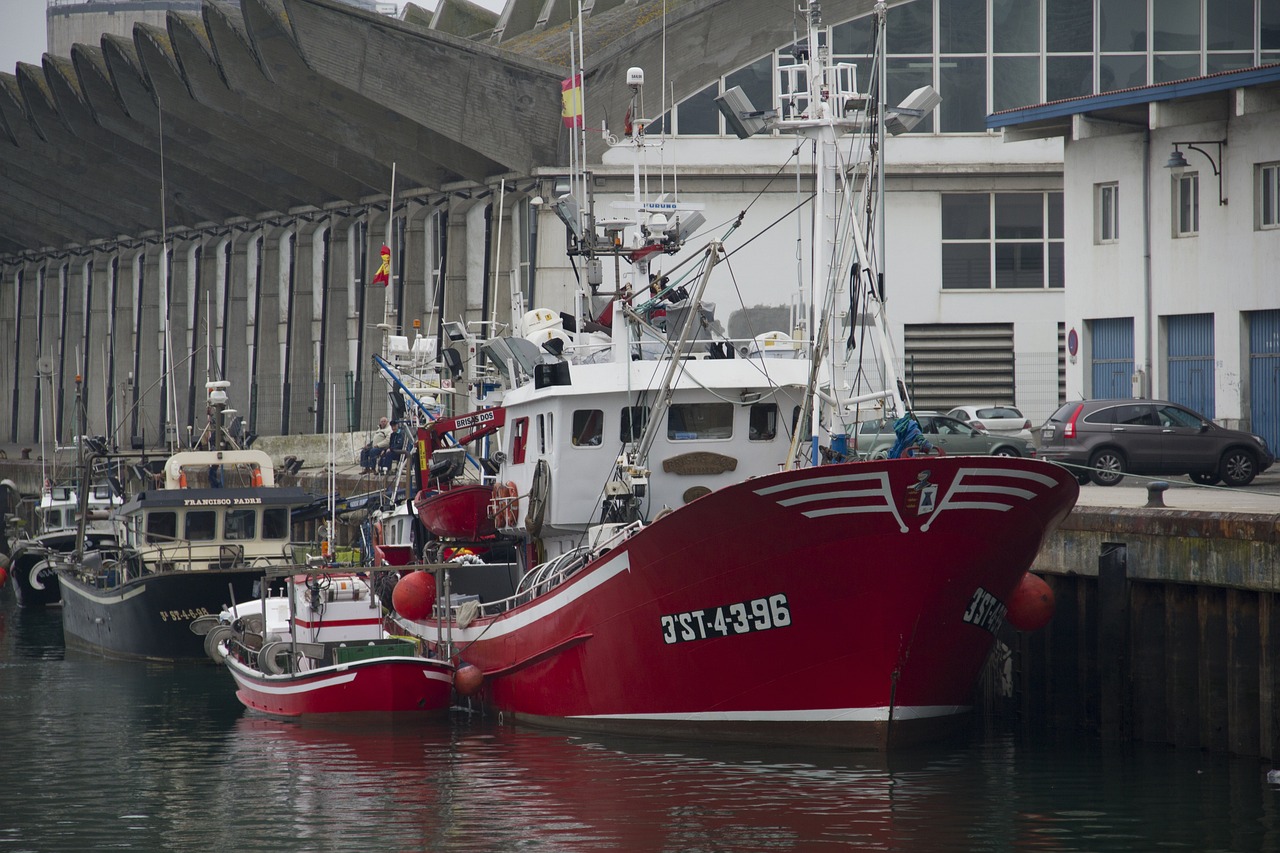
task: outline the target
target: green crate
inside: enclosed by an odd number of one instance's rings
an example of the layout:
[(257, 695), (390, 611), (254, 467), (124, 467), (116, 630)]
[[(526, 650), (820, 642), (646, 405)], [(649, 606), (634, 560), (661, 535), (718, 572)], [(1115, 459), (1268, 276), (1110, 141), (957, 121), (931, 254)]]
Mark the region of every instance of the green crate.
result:
[(416, 644), (410, 641), (390, 639), (392, 640), (370, 641), (366, 643), (354, 643), (335, 648), (335, 663), (340, 664), (349, 663), (387, 656), (411, 656), (416, 654)]

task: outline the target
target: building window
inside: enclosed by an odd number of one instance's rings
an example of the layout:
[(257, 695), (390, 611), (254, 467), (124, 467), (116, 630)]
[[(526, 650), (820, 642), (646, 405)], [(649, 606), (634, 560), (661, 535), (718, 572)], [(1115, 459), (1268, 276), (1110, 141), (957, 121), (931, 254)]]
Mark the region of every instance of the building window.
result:
[(959, 193), (942, 195), (942, 286), (944, 290), (979, 289), (1028, 289), (1061, 288), (1063, 284), (1063, 193), (1047, 193)]
[(1174, 237), (1195, 236), (1198, 232), (1199, 184), (1198, 173), (1189, 172), (1173, 178), (1174, 230)]
[(1258, 166), (1258, 174), (1259, 178), (1257, 195), (1258, 203), (1258, 225), (1260, 229), (1280, 228), (1280, 163), (1271, 163)]
[(1095, 185), (1095, 243), (1107, 243), (1116, 242), (1119, 236), (1118, 184), (1114, 183)]

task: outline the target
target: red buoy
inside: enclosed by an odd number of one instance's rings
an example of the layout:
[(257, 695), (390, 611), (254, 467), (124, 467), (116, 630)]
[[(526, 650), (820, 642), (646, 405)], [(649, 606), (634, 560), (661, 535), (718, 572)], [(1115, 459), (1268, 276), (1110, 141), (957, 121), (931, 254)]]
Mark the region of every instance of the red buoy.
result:
[(1011, 597), (1007, 609), (1007, 620), (1017, 630), (1029, 632), (1041, 629), (1053, 618), (1055, 603), (1053, 591), (1045, 581), (1028, 571), (1023, 577)]
[(398, 580), (392, 595), (392, 605), (399, 615), (411, 621), (421, 621), (431, 614), (435, 601), (435, 578), (427, 572), (416, 571)]
[(454, 686), (459, 695), (466, 697), (474, 695), (483, 686), (484, 676), (483, 671), (478, 667), (468, 664), (464, 664), (456, 670), (454, 677)]
[(0, 588), (7, 582), (7, 577), (8, 577), (6, 569), (0, 566)]

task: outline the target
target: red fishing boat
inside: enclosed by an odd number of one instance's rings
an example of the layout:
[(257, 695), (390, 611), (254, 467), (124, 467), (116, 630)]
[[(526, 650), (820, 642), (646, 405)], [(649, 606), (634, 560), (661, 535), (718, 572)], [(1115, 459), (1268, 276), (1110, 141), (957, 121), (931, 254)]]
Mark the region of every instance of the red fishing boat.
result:
[[(458, 689), (510, 719), (554, 727), (696, 738), (886, 748), (940, 737), (966, 720), (977, 676), (1045, 537), (1073, 509), (1079, 485), (1066, 469), (1031, 458), (935, 456), (916, 431), (884, 318), (869, 225), (877, 221), (881, 144), (862, 145), (869, 159), (854, 170), (840, 150), (886, 127), (874, 93), (858, 92), (853, 66), (832, 64), (816, 3), (810, 3), (808, 47), (780, 69), (789, 93), (785, 109), (760, 112), (733, 90), (720, 103), (732, 126), (793, 132), (812, 142), (816, 210), (809, 211), (811, 296), (800, 327), (735, 341), (723, 333), (703, 295), (726, 246), (718, 240), (664, 275), (651, 265), (680, 248), (699, 216), (679, 201), (641, 201), (638, 181), (633, 219), (595, 222), (592, 203), (557, 201), (557, 212), (570, 226), (570, 250), (592, 262), (612, 253), (632, 271), (611, 293), (583, 293), (577, 316), (536, 309), (523, 315), (510, 335), (477, 344), (501, 376), (504, 422), (493, 480), (502, 485), (490, 512), (501, 535), (519, 544), (513, 589), (500, 596), (471, 583), (475, 564), (444, 570), (440, 588), (399, 614), (400, 624), (459, 667)], [(898, 420), (901, 440), (888, 459), (862, 460), (848, 440), (860, 413)], [(890, 114), (896, 127), (907, 127), (935, 96), (921, 89)], [(640, 150), (645, 122), (633, 121), (628, 142)], [(631, 114), (640, 115), (638, 70)], [(1014, 610), (1017, 625), (1035, 621)]]

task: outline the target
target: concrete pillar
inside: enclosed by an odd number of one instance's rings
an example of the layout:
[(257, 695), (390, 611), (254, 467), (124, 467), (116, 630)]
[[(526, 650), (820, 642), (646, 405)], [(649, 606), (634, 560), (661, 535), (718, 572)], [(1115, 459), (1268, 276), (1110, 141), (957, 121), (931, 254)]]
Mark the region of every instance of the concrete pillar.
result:
[(222, 318), (225, 327), (220, 330), (219, 339), (225, 347), (220, 359), (224, 378), (233, 384), (226, 392), (229, 404), (244, 420), (244, 431), (252, 432), (252, 401), (253, 382), (252, 365), (256, 319), (252, 297), (257, 291), (257, 232), (233, 232), (219, 253), (227, 267), (224, 273)]
[(295, 232), (288, 227), (270, 233), (264, 241), (265, 250), (259, 312), (257, 390), (258, 433), (263, 434), (281, 434), (286, 431), (285, 399), (286, 390), (291, 384), (286, 374), (289, 322), (293, 260), (295, 252)]
[(111, 255), (97, 254), (85, 260), (81, 268), (80, 280), (83, 287), (84, 322), (80, 339), (80, 372), (84, 378), (83, 392), (88, 435), (108, 435), (108, 401), (111, 395), (111, 361), (109, 304), (111, 280)]

